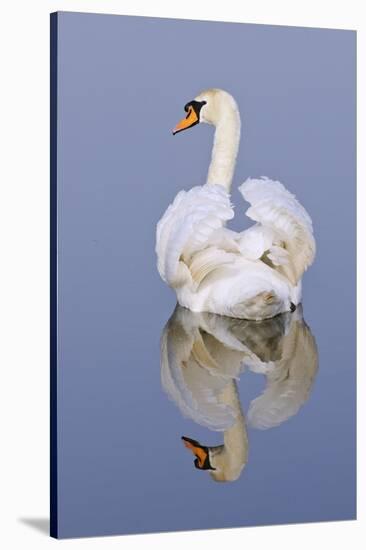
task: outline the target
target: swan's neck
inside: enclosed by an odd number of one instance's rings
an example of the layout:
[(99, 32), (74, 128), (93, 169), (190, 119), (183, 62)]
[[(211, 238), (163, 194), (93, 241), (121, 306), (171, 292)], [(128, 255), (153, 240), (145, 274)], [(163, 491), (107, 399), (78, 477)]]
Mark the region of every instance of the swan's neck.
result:
[(231, 186), (232, 180), (235, 167), (240, 138), (240, 117), (238, 109), (228, 108), (223, 110), (216, 126), (211, 162), (209, 168), (207, 180), (207, 184), (218, 184), (223, 186), (229, 193)]

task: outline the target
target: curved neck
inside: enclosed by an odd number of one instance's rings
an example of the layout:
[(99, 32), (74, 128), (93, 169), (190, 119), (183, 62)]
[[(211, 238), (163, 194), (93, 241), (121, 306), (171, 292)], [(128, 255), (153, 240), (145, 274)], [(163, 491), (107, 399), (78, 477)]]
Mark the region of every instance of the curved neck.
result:
[(237, 419), (233, 426), (224, 432), (224, 444), (215, 448), (211, 448), (212, 464), (219, 471), (210, 473), (214, 479), (221, 480), (232, 481), (238, 478), (248, 459), (248, 439), (244, 416), (241, 408), (237, 385), (235, 380), (231, 380), (226, 386), (220, 396), (220, 402), (224, 403), (232, 407), (237, 415)]
[(237, 419), (234, 425), (224, 432), (224, 443), (226, 452), (235, 456), (234, 461), (238, 461), (240, 463), (245, 463), (247, 458), (247, 454), (248, 440), (243, 412), (242, 412), (238, 390), (236, 381), (234, 379), (230, 382), (229, 382), (222, 392), (220, 401), (231, 406), (237, 415)]
[(240, 116), (238, 110), (230, 109), (226, 109), (222, 112), (216, 127), (211, 161), (208, 172), (207, 180), (207, 184), (215, 184), (222, 185), (229, 193), (231, 186), (232, 180), (235, 167), (240, 138)]

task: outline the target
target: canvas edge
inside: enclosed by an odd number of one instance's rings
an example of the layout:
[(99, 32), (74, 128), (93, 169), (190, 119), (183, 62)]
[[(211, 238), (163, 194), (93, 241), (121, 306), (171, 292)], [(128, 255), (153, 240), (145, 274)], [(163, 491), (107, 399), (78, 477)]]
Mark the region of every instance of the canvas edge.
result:
[(58, 33), (58, 12), (50, 13), (50, 502), (50, 536), (58, 539), (58, 494), (57, 435), (57, 97), (58, 75), (57, 59)]

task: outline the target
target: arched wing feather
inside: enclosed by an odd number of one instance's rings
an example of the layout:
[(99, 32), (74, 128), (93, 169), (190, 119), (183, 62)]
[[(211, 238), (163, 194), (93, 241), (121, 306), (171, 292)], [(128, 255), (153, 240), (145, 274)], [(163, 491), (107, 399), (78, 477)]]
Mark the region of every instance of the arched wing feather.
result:
[(280, 182), (271, 180), (267, 178), (249, 179), (240, 186), (239, 190), (246, 201), (252, 204), (245, 214), (258, 223), (244, 234), (244, 242), (241, 247), (245, 246), (245, 239), (249, 238), (252, 229), (252, 241), (263, 245), (261, 250), (264, 261), (270, 261), (275, 269), (284, 274), (293, 285), (297, 284), (304, 272), (313, 262), (316, 250), (311, 219), (306, 211), (296, 198)]

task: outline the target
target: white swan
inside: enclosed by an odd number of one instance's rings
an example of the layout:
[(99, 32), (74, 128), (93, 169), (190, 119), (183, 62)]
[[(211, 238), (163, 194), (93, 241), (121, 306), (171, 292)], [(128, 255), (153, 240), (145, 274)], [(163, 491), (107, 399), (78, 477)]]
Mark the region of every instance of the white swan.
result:
[(247, 417), (250, 426), (261, 429), (274, 428), (296, 414), (309, 396), (318, 366), (318, 357), (315, 339), (302, 317), (301, 305), (294, 314), (286, 313), (271, 319), (258, 322), (235, 319), (207, 313), (194, 313), (178, 305), (163, 331), (161, 341), (161, 379), (164, 390), (176, 403), (183, 415), (210, 429), (224, 432), (224, 444), (216, 446), (206, 446), (189, 437), (182, 437), (185, 445), (195, 456), (195, 466), (199, 469), (209, 471), (212, 478), (217, 481), (232, 481), (237, 480), (248, 460), (248, 435), (236, 383), (246, 366), (252, 371), (266, 376), (266, 387), (262, 395), (252, 400)]
[(206, 184), (178, 194), (157, 225), (156, 246), (158, 269), (163, 280), (176, 291), (179, 304), (195, 312), (205, 311), (238, 318), (263, 319), (294, 309), (301, 299), (301, 276), (315, 258), (315, 244), (310, 217), (294, 196), (281, 183), (264, 178), (248, 180), (239, 187), (241, 194), (251, 205), (246, 214), (257, 223), (240, 233), (229, 230), (224, 224), (234, 216), (230, 198), (230, 191), (240, 137), (240, 117), (237, 105), (232, 96), (223, 90), (210, 89), (201, 93), (184, 107), (187, 115), (172, 132), (176, 133), (202, 122), (216, 126), (211, 162)]

